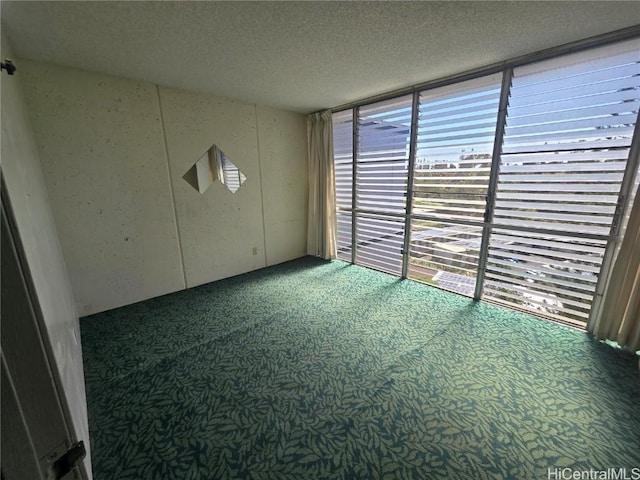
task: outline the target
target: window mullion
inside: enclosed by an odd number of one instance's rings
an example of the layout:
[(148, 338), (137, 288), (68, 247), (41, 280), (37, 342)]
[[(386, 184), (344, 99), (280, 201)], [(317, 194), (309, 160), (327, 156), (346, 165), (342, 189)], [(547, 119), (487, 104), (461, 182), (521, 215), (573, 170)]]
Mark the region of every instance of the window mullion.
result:
[(507, 68), (503, 74), (500, 100), (493, 147), (491, 169), (487, 194), (483, 229), (474, 296), (475, 301), (481, 299), (487, 260), (490, 234), (495, 202), (495, 195), (498, 178), (503, 139), (506, 123), (508, 103), (513, 72), (513, 68)]
[(419, 109), (419, 100), (420, 96), (418, 92), (414, 92), (412, 102), (412, 115), (410, 139), (409, 150), (407, 187), (405, 192), (406, 198), (405, 228), (404, 235), (404, 240), (402, 253), (403, 257), (402, 272), (402, 278), (406, 278), (408, 273), (411, 235), (411, 217), (413, 206), (413, 195), (414, 173), (416, 150), (417, 133)]
[(351, 214), (351, 238), (352, 242), (351, 249), (351, 263), (355, 264), (356, 262), (357, 235), (356, 220), (356, 202), (357, 194), (356, 190), (357, 180), (358, 138), (359, 107), (354, 107), (352, 117), (352, 201), (351, 205), (352, 209)]
[(588, 330), (593, 331), (596, 323), (599, 321), (603, 297), (606, 286), (608, 283), (618, 245), (621, 240), (622, 226), (626, 208), (631, 208), (629, 201), (634, 184), (634, 179), (640, 163), (640, 113), (638, 113), (635, 126), (628, 158), (611, 227), (606, 249), (597, 283), (588, 321)]

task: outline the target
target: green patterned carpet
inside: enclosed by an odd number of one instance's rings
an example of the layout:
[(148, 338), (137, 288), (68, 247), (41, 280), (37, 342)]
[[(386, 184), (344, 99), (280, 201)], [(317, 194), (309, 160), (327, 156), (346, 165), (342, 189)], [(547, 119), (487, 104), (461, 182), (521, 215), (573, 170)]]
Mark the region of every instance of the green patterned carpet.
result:
[(95, 480), (284, 479), (547, 479), (548, 468), (603, 469), (609, 467), (640, 467), (640, 384), (638, 357), (591, 340), (586, 334), (525, 315), (355, 266), (306, 258), (82, 319), (81, 323)]

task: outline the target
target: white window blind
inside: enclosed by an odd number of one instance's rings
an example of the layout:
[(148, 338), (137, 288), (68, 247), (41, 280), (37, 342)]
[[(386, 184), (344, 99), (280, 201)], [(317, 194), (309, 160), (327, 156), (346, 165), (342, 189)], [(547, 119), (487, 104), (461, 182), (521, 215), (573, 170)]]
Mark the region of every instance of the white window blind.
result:
[(357, 236), (356, 263), (397, 275), (401, 275), (402, 265), (402, 250), (404, 238), (404, 219), (400, 217), (395, 217), (377, 214), (360, 213), (356, 214)]
[(617, 236), (624, 231), (625, 218), (618, 218), (623, 205), (633, 197), (640, 181), (635, 162), (628, 162), (640, 103), (640, 39), (634, 39), (505, 70), (499, 73), (362, 106), (334, 115), (339, 258), (369, 267), (408, 277), (469, 296), (475, 295), (561, 321), (584, 325), (601, 286), (603, 260), (612, 258)]
[(356, 205), (358, 209), (401, 213), (405, 212), (412, 99), (410, 95), (360, 108), (358, 118), (358, 142), (356, 176)]
[(420, 93), (420, 98), (413, 196), (413, 213), (445, 219), (476, 219), (482, 221), (485, 209), (501, 85), (501, 74), (498, 74)]
[(468, 296), (473, 296), (475, 287), (479, 253), (482, 235), (482, 227), (477, 226), (438, 222), (427, 222), (413, 219), (412, 226), (410, 256), (409, 277), (430, 284)]
[(336, 202), (337, 210), (337, 258), (347, 261), (352, 261), (352, 203), (353, 181), (353, 116), (352, 109), (332, 114), (333, 130)]
[(412, 107), (412, 96), (405, 96), (399, 98), (377, 103), (360, 108), (358, 114), (358, 136), (355, 188), (356, 188), (356, 261), (360, 264), (399, 275), (402, 270), (402, 250), (404, 238), (404, 217), (397, 217), (405, 214)]
[(501, 86), (501, 73), (423, 92), (419, 96), (415, 169), (413, 187), (409, 277), (469, 296), (473, 296), (483, 227), (457, 223), (461, 220), (483, 222), (485, 212)]
[(579, 324), (587, 321), (607, 240), (590, 240), (563, 235), (552, 235), (529, 232), (516, 232), (508, 230), (496, 229), (492, 234), (489, 249), (489, 261), (483, 293), (486, 297), (559, 320)]
[[(493, 218), (495, 226), (504, 227), (491, 236), (485, 295), (568, 321), (587, 321), (606, 245), (613, 221), (638, 111), (640, 82), (640, 55), (636, 48), (637, 41), (568, 56), (515, 69), (510, 94)], [(513, 226), (531, 232), (517, 234), (509, 231)]]

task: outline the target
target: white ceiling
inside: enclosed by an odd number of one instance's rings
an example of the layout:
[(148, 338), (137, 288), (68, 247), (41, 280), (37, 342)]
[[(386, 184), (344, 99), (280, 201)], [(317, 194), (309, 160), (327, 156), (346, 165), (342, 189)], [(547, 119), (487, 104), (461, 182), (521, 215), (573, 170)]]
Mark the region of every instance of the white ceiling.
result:
[(640, 2), (605, 1), (551, 2), (547, 1), (479, 2), (139, 2), (47, 2), (2, 1), (1, 12), (3, 28), (17, 57), (29, 58), (178, 87), (209, 92), (228, 97), (303, 112), (310, 112), (498, 62), (557, 45), (640, 24)]

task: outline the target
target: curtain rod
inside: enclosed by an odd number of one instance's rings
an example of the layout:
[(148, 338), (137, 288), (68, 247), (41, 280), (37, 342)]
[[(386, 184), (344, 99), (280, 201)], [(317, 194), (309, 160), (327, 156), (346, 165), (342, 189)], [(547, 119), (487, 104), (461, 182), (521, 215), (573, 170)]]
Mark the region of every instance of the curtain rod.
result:
[[(563, 55), (601, 46), (610, 43), (627, 40), (640, 36), (640, 24), (630, 27), (576, 41), (527, 54), (479, 68), (452, 75), (379, 94), (330, 108), (333, 113), (344, 110), (365, 105), (376, 102), (394, 98), (417, 91), (435, 88), (476, 78), (500, 72), (508, 68), (513, 68), (538, 61), (545, 60)], [(317, 113), (328, 109), (323, 109), (313, 113)]]

